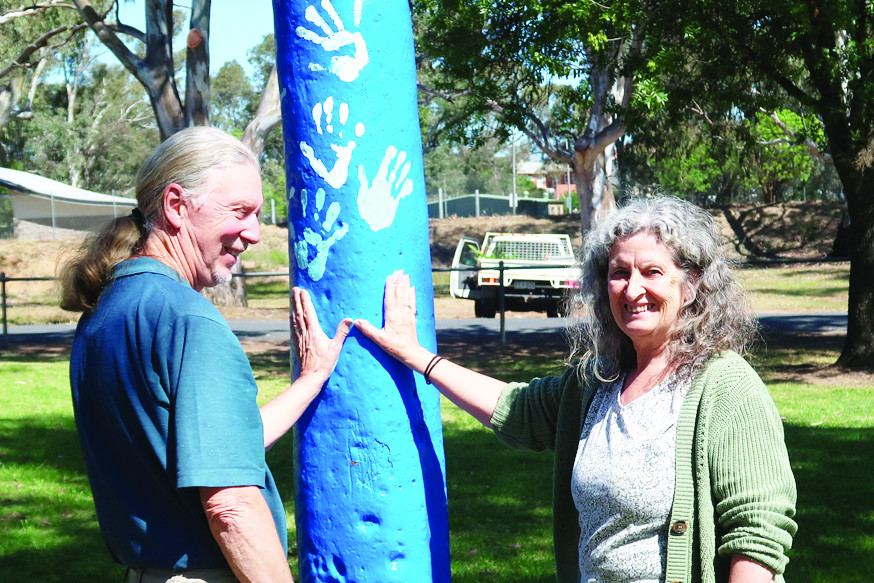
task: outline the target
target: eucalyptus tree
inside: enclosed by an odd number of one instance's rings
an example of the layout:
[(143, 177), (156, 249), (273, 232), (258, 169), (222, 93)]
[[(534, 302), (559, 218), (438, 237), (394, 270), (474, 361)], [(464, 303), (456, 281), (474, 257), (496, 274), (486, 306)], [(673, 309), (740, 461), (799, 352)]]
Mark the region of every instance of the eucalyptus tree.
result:
[(30, 4), (9, 0), (0, 0), (0, 128), (11, 118), (29, 119), (34, 98), (46, 67), (51, 65), (56, 53), (79, 41), (87, 30), (87, 26), (82, 22), (73, 5), (61, 0), (46, 0)]
[(611, 170), (614, 143), (627, 132), (624, 116), (631, 104), (634, 79), (626, 70), (641, 47), (644, 16), (642, 3), (630, 0), (603, 3), (568, 0), (499, 0), (488, 3), (465, 0), (417, 0), (413, 2), (421, 93), (435, 113), (425, 144), (445, 139), (475, 143), (483, 134), (505, 139), (520, 131), (550, 159), (572, 167), (581, 205), (581, 229), (588, 230), (593, 216), (593, 198), (612, 199), (610, 184), (604, 178)]
[[(861, 369), (874, 369), (874, 168), (871, 155), (874, 145), (874, 0), (670, 0), (653, 0), (644, 56), (662, 73), (669, 108), (685, 109), (693, 96), (702, 109), (712, 113), (743, 111), (747, 117), (786, 106), (801, 113), (814, 113), (824, 138), (825, 148), (840, 179), (849, 218), (846, 235), (851, 261), (847, 337), (837, 365)], [(798, 131), (798, 137), (803, 143), (811, 132)]]

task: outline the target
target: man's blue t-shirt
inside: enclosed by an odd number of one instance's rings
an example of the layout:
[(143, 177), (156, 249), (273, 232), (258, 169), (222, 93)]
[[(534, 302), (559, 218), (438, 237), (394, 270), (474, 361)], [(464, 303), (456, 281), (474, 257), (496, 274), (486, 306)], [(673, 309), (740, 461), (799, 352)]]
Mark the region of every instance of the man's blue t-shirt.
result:
[(119, 263), (94, 312), (81, 317), (73, 344), (70, 373), (75, 417), (102, 534), (115, 558), (127, 566), (139, 568), (188, 569), (227, 568), (227, 563), (210, 532), (197, 487), (259, 486), (270, 508), (283, 546), (287, 551), (287, 530), (284, 510), (270, 470), (266, 467), (262, 422), (256, 401), (257, 387), (246, 355), (219, 311), (167, 266), (151, 258), (138, 258)]

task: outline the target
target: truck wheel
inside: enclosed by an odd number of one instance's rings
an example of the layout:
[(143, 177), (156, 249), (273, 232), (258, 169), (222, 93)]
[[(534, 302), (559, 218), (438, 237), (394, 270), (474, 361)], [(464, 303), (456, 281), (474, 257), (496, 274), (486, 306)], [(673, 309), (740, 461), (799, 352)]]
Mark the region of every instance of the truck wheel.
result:
[(494, 318), (496, 314), (496, 306), (494, 300), (484, 299), (477, 299), (474, 303), (474, 313), (477, 318)]
[(547, 317), (552, 318), (559, 318), (559, 307), (558, 303), (554, 303), (549, 305), (546, 310)]

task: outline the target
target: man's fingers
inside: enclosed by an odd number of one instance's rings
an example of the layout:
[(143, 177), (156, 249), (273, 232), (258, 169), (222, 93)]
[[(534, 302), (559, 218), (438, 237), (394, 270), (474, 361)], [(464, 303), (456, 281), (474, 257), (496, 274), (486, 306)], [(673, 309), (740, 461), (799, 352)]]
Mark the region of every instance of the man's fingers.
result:
[(342, 345), (349, 333), (352, 325), (352, 318), (344, 318), (339, 324), (335, 333), (333, 340), (335, 342), (339, 342), (340, 345)]

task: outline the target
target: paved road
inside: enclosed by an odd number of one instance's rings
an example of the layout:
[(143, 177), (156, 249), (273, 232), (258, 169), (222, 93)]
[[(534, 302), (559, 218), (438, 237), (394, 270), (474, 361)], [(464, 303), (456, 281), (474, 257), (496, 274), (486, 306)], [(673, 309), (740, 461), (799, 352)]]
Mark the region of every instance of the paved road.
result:
[[(758, 317), (766, 332), (795, 332), (803, 334), (846, 331), (847, 315), (839, 313), (817, 313), (813, 314), (763, 314)], [(0, 347), (4, 344), (47, 343), (68, 343), (72, 340), (75, 329), (74, 325), (38, 325), (34, 326), (9, 326), (7, 336), (0, 335)], [(498, 341), (500, 329), (499, 318), (489, 319), (453, 319), (437, 320), (436, 329), (438, 340), (457, 340), (465, 338), (493, 337)], [(289, 339), (288, 320), (274, 321), (234, 320), (229, 322), (236, 335), (241, 339), (279, 341)], [(566, 323), (565, 319), (551, 318), (506, 318), (505, 323), (507, 338), (511, 340), (529, 336), (533, 338), (541, 334), (561, 333)]]

